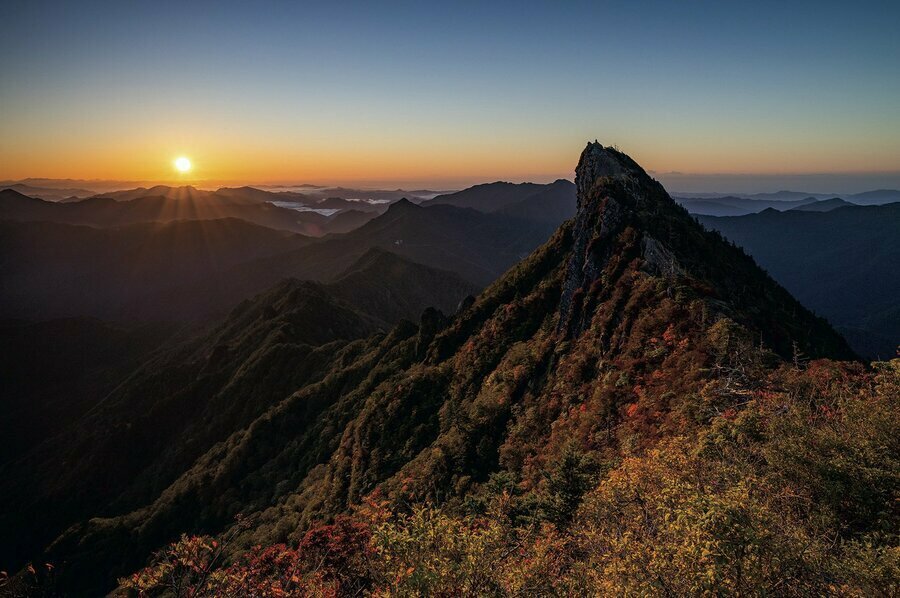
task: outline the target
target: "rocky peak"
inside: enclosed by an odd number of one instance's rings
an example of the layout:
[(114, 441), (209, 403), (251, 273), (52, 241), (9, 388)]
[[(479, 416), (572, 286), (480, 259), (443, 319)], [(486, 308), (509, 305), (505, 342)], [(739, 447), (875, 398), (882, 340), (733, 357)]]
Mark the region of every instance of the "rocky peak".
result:
[[(615, 237), (629, 225), (642, 232), (653, 212), (667, 212), (677, 207), (657, 182), (648, 176), (644, 170), (627, 155), (611, 147), (605, 147), (596, 141), (588, 144), (582, 153), (576, 169), (577, 210), (573, 233), (573, 250), (568, 267), (561, 303), (560, 330), (569, 335), (576, 334), (584, 323), (580, 317), (575, 317), (573, 303), (579, 290), (583, 293), (598, 278), (615, 251)], [(656, 242), (654, 255), (667, 254)]]
[(599, 178), (606, 177), (620, 176), (626, 172), (617, 156), (613, 152), (612, 148), (607, 148), (595, 141), (588, 144), (582, 153), (577, 166), (575, 180), (578, 200), (580, 209), (583, 200)]
[(617, 292), (626, 297), (633, 282), (644, 276), (652, 276), (668, 298), (680, 292), (682, 299), (701, 301), (710, 317), (727, 317), (759, 333), (765, 344), (784, 356), (790, 356), (793, 341), (819, 354), (852, 356), (844, 341), (822, 321), (811, 314), (755, 264), (751, 258), (716, 234), (707, 231), (667, 194), (664, 188), (626, 154), (595, 142), (588, 143), (580, 158), (576, 171), (577, 210), (571, 231), (571, 250), (566, 267), (559, 307), (558, 335), (568, 338), (579, 337), (591, 324), (597, 307)]
[(605, 147), (596, 141), (588, 144), (582, 153), (576, 168), (575, 184), (580, 208), (583, 200), (598, 183), (608, 178), (649, 178), (641, 167), (628, 156), (611, 147)]

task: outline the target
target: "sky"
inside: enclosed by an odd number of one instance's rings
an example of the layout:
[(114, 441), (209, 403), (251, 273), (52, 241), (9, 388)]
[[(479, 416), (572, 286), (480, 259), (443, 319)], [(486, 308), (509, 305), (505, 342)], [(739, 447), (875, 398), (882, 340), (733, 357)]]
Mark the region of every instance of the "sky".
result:
[[(248, 183), (301, 183), (447, 188), (494, 180), (543, 181), (570, 177), (586, 140), (618, 146), (666, 183), (694, 191), (773, 191), (786, 184), (839, 185), (844, 193), (900, 184), (900, 2), (668, 2), (424, 3), (162, 1), (56, 2), (5, 0), (0, 7), (0, 180), (33, 177), (167, 181), (221, 180)], [(192, 172), (177, 176), (171, 164), (181, 154), (192, 159)]]

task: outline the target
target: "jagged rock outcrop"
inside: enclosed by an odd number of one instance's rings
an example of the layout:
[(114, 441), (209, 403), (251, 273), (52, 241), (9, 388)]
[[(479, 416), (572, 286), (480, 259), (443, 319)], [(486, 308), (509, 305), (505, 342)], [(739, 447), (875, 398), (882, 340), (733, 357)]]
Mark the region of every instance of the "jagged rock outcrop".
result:
[(609, 194), (614, 184), (637, 188), (637, 177), (644, 172), (629, 158), (611, 148), (605, 148), (596, 141), (587, 145), (576, 168), (577, 210), (574, 226), (574, 241), (561, 301), (559, 327), (569, 335), (575, 334), (579, 320), (573, 322), (573, 304), (579, 291), (583, 293), (586, 285), (593, 283), (609, 258), (611, 245), (607, 242), (619, 233), (627, 218), (629, 207)]
[[(589, 324), (593, 308), (625, 265), (632, 260), (638, 260), (642, 269), (668, 281), (669, 293), (686, 286), (702, 291), (713, 311), (761, 330), (761, 335), (771, 348), (786, 357), (794, 342), (803, 342), (813, 336), (829, 337), (827, 351), (846, 357), (854, 356), (842, 339), (800, 305), (782, 288), (757, 267), (748, 256), (715, 233), (708, 232), (671, 198), (659, 182), (653, 179), (629, 156), (595, 141), (586, 145), (576, 170), (578, 211), (573, 226), (573, 244), (562, 292), (557, 331), (568, 338), (579, 335)], [(789, 312), (791, 317), (760, 319), (760, 313), (774, 314), (780, 311)]]
[(639, 231), (640, 239), (638, 254), (646, 267), (661, 276), (672, 277), (682, 273), (677, 257), (666, 245), (664, 240), (654, 238), (649, 221), (653, 217), (683, 218), (685, 227), (696, 226), (666, 193), (662, 186), (628, 156), (611, 147), (605, 147), (596, 141), (588, 144), (581, 156), (576, 171), (576, 184), (578, 195), (578, 212), (575, 220), (573, 248), (561, 301), (559, 328), (566, 336), (577, 335), (585, 321), (585, 314), (579, 314), (580, 300), (598, 280), (616, 249), (615, 239), (627, 226)]

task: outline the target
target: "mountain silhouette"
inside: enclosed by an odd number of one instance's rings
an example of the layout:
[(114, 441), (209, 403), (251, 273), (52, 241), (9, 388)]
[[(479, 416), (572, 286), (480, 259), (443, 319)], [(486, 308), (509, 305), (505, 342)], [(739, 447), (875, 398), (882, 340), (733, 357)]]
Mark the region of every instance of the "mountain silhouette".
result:
[(757, 214), (731, 218), (699, 217), (704, 226), (717, 230), (749, 253), (775, 278), (811, 309), (826, 317), (846, 336), (859, 354), (887, 359), (893, 356), (900, 341), (900, 321), (896, 298), (900, 289), (900, 202), (878, 206), (846, 206), (822, 212), (798, 210), (782, 212), (767, 210)]
[(837, 197), (829, 199), (816, 201), (814, 202), (793, 208), (791, 209), (797, 211), (818, 212), (825, 212), (844, 207), (856, 205)]
[(475, 209), (484, 212), (496, 212), (508, 214), (520, 218), (552, 223), (557, 225), (575, 214), (575, 186), (569, 181), (560, 179), (552, 183), (544, 185), (529, 183), (516, 184), (505, 182), (499, 182), (477, 185), (458, 192), (438, 196), (421, 204), (426, 206), (437, 205), (450, 205), (458, 207)]
[[(0, 263), (5, 267), (0, 300), (0, 317), (38, 319), (87, 316), (120, 322), (171, 321), (200, 321), (223, 316), (236, 304), (287, 278), (331, 281), (372, 248), (380, 248), (413, 261), (458, 275), (480, 289), (548, 238), (560, 221), (560, 213), (543, 221), (523, 219), (516, 215), (490, 214), (448, 206), (420, 207), (405, 199), (394, 203), (381, 215), (351, 211), (327, 219), (337, 230), (350, 229), (345, 234), (332, 233), (318, 240), (234, 218), (216, 218), (221, 211), (246, 216), (245, 210), (265, 210), (265, 204), (243, 203), (235, 210), (205, 209), (186, 214), (180, 207), (211, 205), (192, 190), (183, 190), (186, 199), (144, 198), (132, 200), (92, 199), (70, 204), (52, 204), (9, 191), (0, 191), (0, 208), (15, 217), (0, 222)], [(124, 225), (119, 221), (137, 219), (139, 211), (148, 220)], [(169, 206), (161, 214), (144, 208), (150, 205)], [(278, 213), (301, 214), (290, 209)], [(83, 293), (86, 283), (93, 292)]]
[(249, 199), (243, 196), (222, 195), (189, 187), (174, 188), (162, 186), (149, 189), (139, 189), (96, 196), (71, 202), (49, 202), (29, 197), (9, 189), (0, 191), (0, 219), (18, 221), (39, 221), (102, 227), (111, 227), (137, 223), (238, 218), (257, 225), (300, 233), (310, 236), (319, 236), (328, 233), (327, 217), (312, 211), (299, 211)]

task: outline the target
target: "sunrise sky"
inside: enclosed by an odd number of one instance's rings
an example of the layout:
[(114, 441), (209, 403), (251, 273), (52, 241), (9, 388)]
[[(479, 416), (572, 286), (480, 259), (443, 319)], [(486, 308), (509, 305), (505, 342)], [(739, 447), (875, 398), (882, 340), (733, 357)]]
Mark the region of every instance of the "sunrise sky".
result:
[[(856, 191), (900, 181), (900, 2), (705, 2), (491, 3), (425, 3), (259, 2), (45, 2), (6, 0), (0, 10), (0, 179), (35, 177), (177, 181), (173, 159), (188, 155), (194, 167), (183, 180), (338, 183), (446, 188), (497, 179), (542, 181), (571, 176), (572, 165), (587, 139), (620, 146), (657, 173), (765, 175), (759, 181), (783, 182), (776, 175), (822, 173), (832, 177), (849, 173)], [(713, 187), (724, 179), (709, 177), (695, 187)]]

